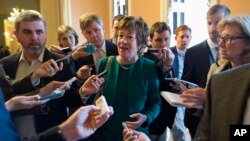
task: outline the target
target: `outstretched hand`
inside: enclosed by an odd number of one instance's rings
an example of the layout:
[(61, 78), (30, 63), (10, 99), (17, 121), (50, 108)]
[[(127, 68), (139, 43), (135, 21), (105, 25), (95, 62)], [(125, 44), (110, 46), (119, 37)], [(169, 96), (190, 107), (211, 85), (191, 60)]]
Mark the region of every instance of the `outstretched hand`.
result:
[(113, 108), (111, 107), (109, 107), (109, 112), (100, 117), (99, 115), (101, 111), (102, 110), (93, 105), (88, 105), (90, 106), (84, 106), (78, 109), (74, 114), (70, 116), (70, 118), (60, 125), (59, 126), (65, 139), (68, 141), (76, 140), (85, 138), (91, 135), (108, 120), (111, 115), (113, 115)]
[(98, 78), (97, 76), (93, 75), (90, 77), (89, 77), (81, 87), (80, 90), (80, 94), (84, 95), (82, 96), (87, 96), (95, 93), (99, 91), (97, 90), (99, 90), (101, 85), (104, 83), (104, 79), (102, 78)]
[(50, 77), (56, 74), (57, 72), (62, 70), (63, 68), (63, 62), (62, 62), (58, 65), (54, 59), (51, 59), (45, 62), (36, 69), (32, 74), (31, 79), (33, 82), (38, 80), (39, 79), (43, 77)]
[(47, 102), (47, 100), (43, 100), (43, 101), (38, 100), (39, 95), (35, 95), (31, 96), (16, 96), (12, 98), (6, 102), (5, 101), (6, 108), (10, 111), (20, 110), (25, 109), (29, 109), (42, 104), (46, 102)]

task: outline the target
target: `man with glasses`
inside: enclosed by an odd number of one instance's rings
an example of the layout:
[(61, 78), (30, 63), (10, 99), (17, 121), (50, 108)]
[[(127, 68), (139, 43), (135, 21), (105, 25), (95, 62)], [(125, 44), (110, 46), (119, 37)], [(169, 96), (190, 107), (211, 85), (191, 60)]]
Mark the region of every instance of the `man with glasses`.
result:
[[(208, 39), (199, 44), (194, 46), (187, 50), (184, 61), (184, 68), (183, 72), (182, 79), (196, 84), (200, 87), (205, 88), (207, 79), (207, 75), (211, 64), (216, 62), (217, 57), (219, 53), (217, 48), (218, 48), (219, 35), (217, 27), (217, 25), (221, 19), (229, 18), (230, 16), (230, 11), (227, 6), (221, 4), (217, 4), (211, 7), (210, 7), (207, 13), (207, 26), (209, 37)], [(197, 111), (196, 109), (186, 109), (185, 120), (185, 124), (188, 129), (189, 129), (191, 136), (192, 137), (194, 137), (200, 118), (199, 116), (194, 116)]]

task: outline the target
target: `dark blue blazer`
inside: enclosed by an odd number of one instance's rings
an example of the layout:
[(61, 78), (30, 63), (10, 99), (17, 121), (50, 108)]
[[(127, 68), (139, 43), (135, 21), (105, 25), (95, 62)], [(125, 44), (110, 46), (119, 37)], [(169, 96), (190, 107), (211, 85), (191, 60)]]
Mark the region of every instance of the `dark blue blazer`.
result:
[(175, 77), (180, 77), (178, 76), (179, 74), (179, 63), (178, 54), (176, 46), (170, 48), (172, 52), (175, 56), (173, 64), (173, 71), (175, 75)]
[[(68, 115), (67, 109), (68, 107), (73, 108), (77, 108), (83, 105), (80, 96), (77, 92), (78, 92), (77, 87), (73, 85), (70, 90), (66, 91), (63, 97), (58, 99), (50, 100), (47, 104), (49, 109), (48, 113), (41, 115), (36, 115), (35, 117), (35, 121), (37, 133), (43, 132), (44, 131), (48, 129), (61, 123), (67, 119)], [(74, 76), (75, 72), (73, 72), (72, 65), (70, 65), (74, 62), (67, 62), (69, 63), (64, 63), (64, 65), (63, 70), (58, 72), (57, 74), (52, 77), (48, 77), (42, 78), (39, 86), (37, 87), (42, 87), (54, 80), (61, 81), (66, 81)], [(0, 61), (6, 73), (10, 78), (14, 79), (16, 75), (16, 71), (18, 66), (19, 58), (20, 60), (21, 53), (17, 53), (4, 58)], [(16, 94), (20, 94), (31, 91), (37, 89), (32, 86), (32, 85), (30, 80), (19, 80), (22, 81), (30, 81), (30, 84), (27, 83), (27, 87), (21, 87), (21, 86), (15, 89), (14, 92)], [(48, 61), (46, 60), (52, 59), (56, 60), (63, 57), (64, 56), (49, 51), (45, 49), (43, 62)], [(21, 84), (23, 83), (18, 83)]]

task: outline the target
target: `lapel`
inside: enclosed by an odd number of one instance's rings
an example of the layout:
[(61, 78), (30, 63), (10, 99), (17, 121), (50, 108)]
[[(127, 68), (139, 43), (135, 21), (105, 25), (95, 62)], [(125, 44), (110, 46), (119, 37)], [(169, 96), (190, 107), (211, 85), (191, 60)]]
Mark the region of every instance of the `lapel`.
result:
[(11, 79), (15, 79), (18, 65), (19, 64), (19, 60), (21, 55), (21, 52), (14, 54), (12, 57), (5, 62), (4, 61), (5, 65), (4, 63), (4, 69), (6, 73)]
[(109, 95), (107, 99), (107, 103), (110, 103), (108, 104), (113, 105), (113, 102), (116, 90), (116, 86), (118, 78), (119, 64), (114, 62), (117, 62), (113, 59), (116, 59), (116, 57), (113, 57), (113, 58), (110, 65), (106, 78), (107, 78), (106, 81), (107, 82), (109, 83), (105, 83), (104, 91), (104, 95), (106, 93)]

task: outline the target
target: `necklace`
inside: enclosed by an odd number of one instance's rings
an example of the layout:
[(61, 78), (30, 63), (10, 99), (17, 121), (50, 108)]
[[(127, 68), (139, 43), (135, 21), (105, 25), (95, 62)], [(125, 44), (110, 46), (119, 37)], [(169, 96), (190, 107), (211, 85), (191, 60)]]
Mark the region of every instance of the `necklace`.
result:
[(121, 64), (119, 65), (124, 69), (129, 70), (130, 67), (128, 67), (130, 66), (126, 67)]

